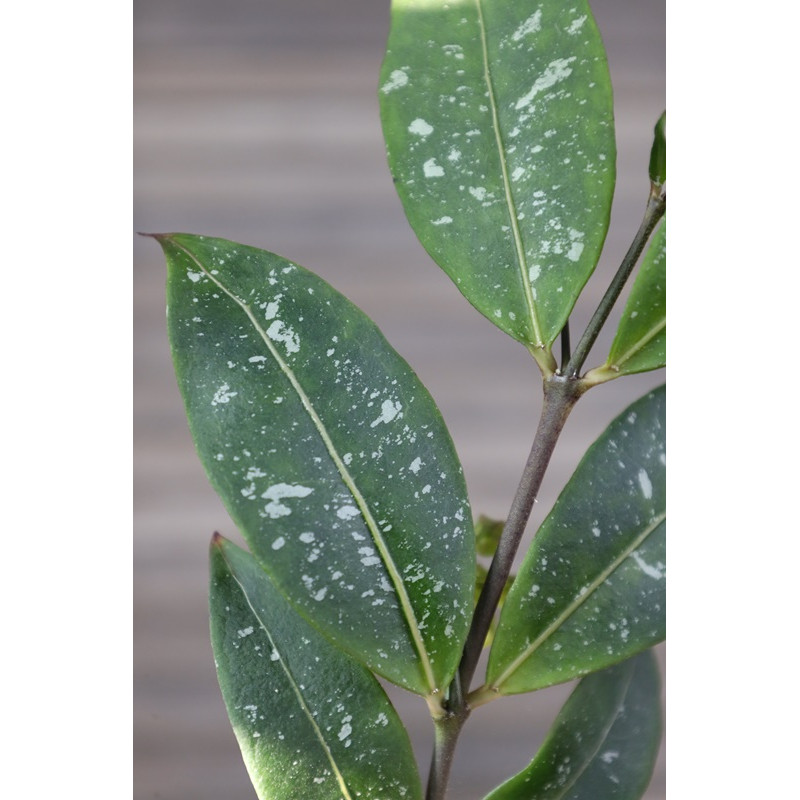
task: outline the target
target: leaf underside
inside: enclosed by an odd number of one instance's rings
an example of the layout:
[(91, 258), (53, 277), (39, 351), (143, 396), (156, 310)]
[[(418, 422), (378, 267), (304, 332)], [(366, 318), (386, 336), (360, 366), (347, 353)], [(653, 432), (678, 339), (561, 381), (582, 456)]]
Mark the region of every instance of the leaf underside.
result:
[(211, 632), (220, 685), (234, 731), (256, 792), (261, 800), (281, 800), (292, 797), (320, 800), (355, 800), (363, 797), (418, 800), (423, 795), (407, 732), (374, 675), (327, 641), (290, 607), (252, 556), (218, 536), (211, 548)]
[(504, 695), (525, 692), (569, 680), (619, 662), (665, 639), (665, 569), (666, 496), (665, 475), (665, 390), (663, 386), (637, 401), (621, 414), (591, 446), (539, 530), (508, 595), (495, 636), (487, 672), (487, 685)]
[(603, 44), (586, 0), (564, 3), (559, 0), (453, 0), (393, 0), (390, 35), (379, 87), (382, 123), (390, 167), (409, 222), (428, 253), (451, 277), (468, 300), (498, 327), (532, 348), (547, 350), (562, 329), (579, 293), (595, 267), (606, 235), (615, 179), (615, 148), (611, 86)]
[(525, 769), (489, 794), (485, 800), (638, 800), (645, 792), (653, 771), (661, 736), (660, 684), (657, 665), (650, 650), (618, 665), (583, 678), (560, 712), (536, 757)]
[(348, 653), (388, 679), (423, 695), (446, 686), (457, 667), (471, 611), (475, 564), (471, 515), (460, 465), (438, 409), (415, 375), (362, 312), (315, 275), (273, 254), (219, 239), (176, 234), (159, 237), (168, 261), (169, 328), (175, 366), (192, 433), (206, 471), (259, 562), (294, 606)]

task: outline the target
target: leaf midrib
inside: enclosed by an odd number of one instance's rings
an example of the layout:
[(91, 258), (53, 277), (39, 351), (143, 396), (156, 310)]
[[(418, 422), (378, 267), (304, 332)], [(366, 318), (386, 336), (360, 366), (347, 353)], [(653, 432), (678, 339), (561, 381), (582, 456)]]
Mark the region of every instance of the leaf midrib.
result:
[(433, 671), (415, 613), (398, 568), (393, 559), (370, 508), (337, 450), (323, 422), (293, 371), (280, 355), (255, 316), (250, 306), (229, 289), (203, 265), (199, 258), (185, 246), (171, 237), (164, 237), (186, 254), (202, 272), (243, 310), (262, 339), (273, 357), (290, 382), (323, 441), (343, 481), (353, 497), (363, 516), (365, 523), (380, 554), (396, 592), (415, 648), (420, 659), (429, 692), (433, 693), (438, 689)]
[(499, 692), (502, 686), (533, 654), (542, 644), (566, 622), (603, 584), (608, 578), (664, 521), (666, 517), (665, 511), (651, 520), (650, 524), (622, 551), (621, 555), (596, 577), (588, 586), (586, 592), (576, 597), (545, 629), (506, 669), (489, 687), (493, 690)]
[(501, 132), (495, 91), (490, 69), (487, 34), (483, 15), (482, 0), (476, 0), (476, 7), (480, 31), (485, 79), (492, 117), (492, 126), (498, 152), (510, 225), (513, 235), (518, 267), (535, 340), (532, 344), (538, 347), (545, 347), (541, 331), (527, 268), (527, 262), (517, 217), (517, 211), (509, 179), (505, 148)]

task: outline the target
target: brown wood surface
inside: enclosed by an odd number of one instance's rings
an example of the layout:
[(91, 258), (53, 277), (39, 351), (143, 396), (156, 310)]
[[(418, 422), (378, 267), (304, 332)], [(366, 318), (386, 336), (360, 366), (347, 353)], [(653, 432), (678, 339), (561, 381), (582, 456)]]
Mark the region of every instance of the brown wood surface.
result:
[[(526, 351), (476, 313), (423, 251), (407, 225), (386, 168), (377, 107), (377, 76), (388, 26), (389, 0), (138, 0), (134, 5), (135, 57), (135, 229), (148, 232), (185, 231), (225, 237), (275, 251), (317, 272), (370, 314), (432, 392), (449, 427), (465, 469), (474, 512), (504, 517), (528, 450), (541, 402), (536, 370)], [(206, 548), (213, 530), (235, 538), (233, 527), (197, 461), (172, 373), (164, 321), (164, 264), (154, 242), (137, 237), (134, 243), (135, 397), (134, 797), (138, 800), (236, 800), (254, 797), (219, 695), (208, 637)], [(615, 93), (619, 153), (617, 193), (605, 255), (574, 318), (573, 331), (580, 331), (637, 228), (647, 190), (646, 172), (652, 127), (664, 105), (664, 11), (662, 2), (596, 0), (593, 6), (607, 45)], [(568, 686), (496, 702), (476, 711), (465, 730), (457, 756), (450, 796), (456, 800), (476, 800), (529, 761), (569, 690)], [(557, 450), (531, 525), (540, 522), (587, 446), (628, 403), (665, 379), (661, 373), (620, 380), (592, 391), (576, 408)], [(426, 773), (432, 734), (423, 701), (390, 688)], [(646, 798), (664, 798), (663, 754)], [(599, 342), (593, 364), (607, 351), (609, 337)]]

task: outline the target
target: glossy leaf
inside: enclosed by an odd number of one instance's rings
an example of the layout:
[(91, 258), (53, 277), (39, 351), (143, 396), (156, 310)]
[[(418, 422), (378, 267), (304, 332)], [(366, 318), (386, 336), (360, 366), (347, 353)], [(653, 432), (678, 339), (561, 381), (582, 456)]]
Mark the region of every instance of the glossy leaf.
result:
[(469, 301), (496, 325), (528, 346), (541, 362), (562, 328), (579, 293), (595, 266), (606, 234), (615, 178), (615, 149), (611, 87), (603, 44), (586, 0), (447, 0), (393, 0), (389, 41), (380, 81), (381, 114), (390, 167), (411, 226), (430, 255), (452, 278)]
[(660, 683), (657, 666), (652, 652), (648, 651), (621, 664), (582, 679), (560, 712), (536, 757), (524, 770), (489, 794), (485, 800), (638, 800), (644, 793), (652, 775), (661, 735)]
[(666, 112), (663, 112), (656, 125), (654, 131), (654, 139), (651, 151), (649, 166), (649, 174), (651, 182), (657, 187), (661, 187), (666, 182), (666, 135), (665, 131), (666, 119)]
[(471, 611), (475, 563), (472, 523), (461, 468), (439, 412), (419, 380), (364, 314), (318, 277), (276, 255), (223, 240), (185, 235), (159, 236), (168, 260), (169, 327), (176, 370), (198, 451), (211, 480), (256, 557), (296, 608), (345, 650), (388, 679), (424, 695), (446, 686), (457, 667)]
[(587, 674), (620, 661), (663, 640), (665, 633), (665, 386), (638, 400), (613, 422), (587, 452), (537, 534), (507, 598), (490, 655), (485, 692), (508, 694), (530, 691)]
[(660, 368), (666, 366), (666, 223), (664, 220), (656, 231), (644, 257), (619, 324), (606, 364), (599, 369), (612, 376), (636, 373)]
[(220, 686), (243, 757), (259, 798), (313, 798), (317, 800), (355, 800), (359, 798), (422, 798), (420, 782), (407, 733), (382, 688), (370, 672), (328, 642), (290, 607), (255, 560), (247, 553), (217, 535), (211, 549), (211, 633)]

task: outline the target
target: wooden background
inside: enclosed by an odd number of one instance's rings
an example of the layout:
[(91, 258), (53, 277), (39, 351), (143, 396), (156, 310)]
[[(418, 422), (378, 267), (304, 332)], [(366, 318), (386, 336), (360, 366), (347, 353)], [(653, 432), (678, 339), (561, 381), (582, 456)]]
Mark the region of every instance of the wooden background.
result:
[[(389, 0), (136, 0), (134, 7), (135, 57), (135, 231), (185, 231), (224, 237), (272, 250), (319, 273), (371, 316), (432, 392), (448, 425), (465, 469), (475, 514), (505, 516), (532, 438), (540, 405), (537, 371), (526, 351), (474, 311), (424, 252), (408, 227), (386, 168), (377, 108), (377, 77), (388, 27)], [(134, 526), (134, 797), (138, 800), (243, 800), (254, 797), (219, 695), (208, 638), (206, 545), (214, 529), (236, 539), (231, 522), (206, 480), (192, 447), (171, 368), (165, 329), (163, 258), (155, 242), (137, 237), (134, 242), (135, 513)], [(606, 252), (573, 320), (573, 331), (580, 332), (638, 226), (647, 192), (646, 172), (652, 127), (664, 106), (664, 9), (662, 0), (595, 0), (593, 8), (606, 42), (615, 92), (618, 145), (618, 186)], [(451, 795), (454, 800), (476, 800), (529, 761), (570, 689), (569, 685), (491, 704), (476, 711), (465, 730), (455, 764)], [(574, 411), (548, 473), (532, 525), (541, 521), (590, 441), (631, 401), (665, 379), (661, 373), (620, 380), (592, 391)], [(390, 687), (390, 694), (407, 724), (425, 774), (432, 737), (423, 701)], [(664, 798), (663, 748), (647, 800)], [(602, 339), (589, 365), (601, 361), (610, 342)]]

